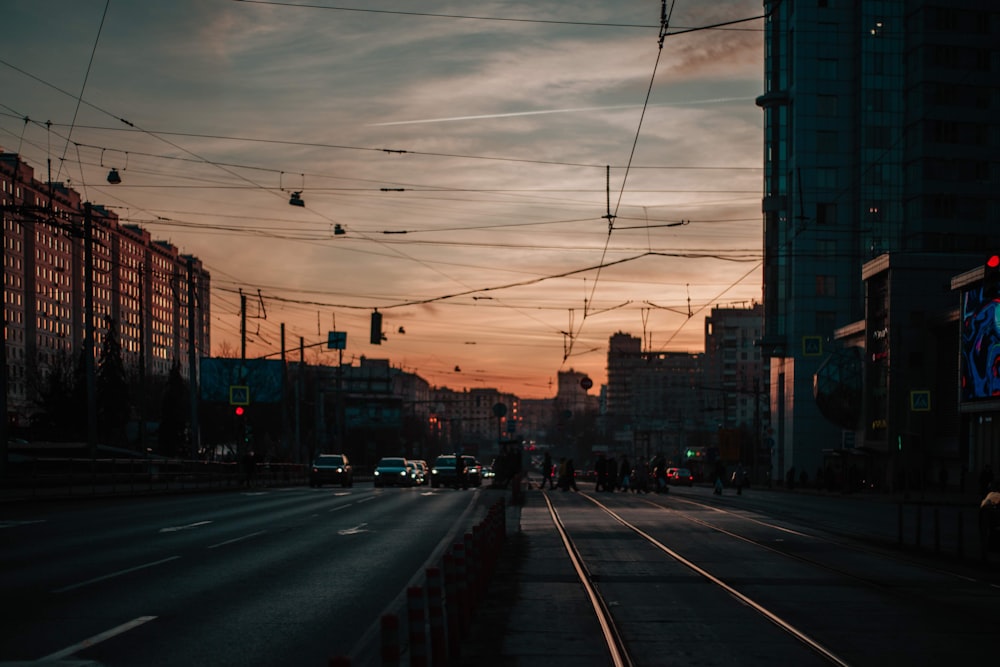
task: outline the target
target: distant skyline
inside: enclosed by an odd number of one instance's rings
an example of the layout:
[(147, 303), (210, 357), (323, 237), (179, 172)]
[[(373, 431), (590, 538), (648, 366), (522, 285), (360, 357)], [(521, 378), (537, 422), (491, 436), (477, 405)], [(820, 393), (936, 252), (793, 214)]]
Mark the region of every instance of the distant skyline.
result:
[[(753, 101), (762, 91), (762, 19), (762, 2), (675, 3), (660, 52), (659, 3), (632, 1), (451, 3), (430, 0), (296, 3), (208, 0), (167, 3), (39, 0), (5, 7), (5, 40), (0, 46), (0, 148), (19, 153), (44, 181), (48, 170), (83, 196), (202, 260), (212, 280), (212, 353), (240, 347), (239, 292), (248, 295), (247, 357), (278, 354), (282, 322), (288, 349), (321, 343), (332, 329), (348, 333), (344, 361), (378, 357), (451, 389), (494, 387), (529, 399), (554, 396), (558, 371), (577, 370), (604, 384), (608, 339), (618, 331), (642, 338), (649, 351), (702, 351), (704, 318), (712, 307), (749, 305), (760, 300), (762, 259), (761, 192), (762, 114)], [(383, 315), (384, 343), (369, 344), (369, 317), (375, 308)], [(338, 353), (315, 346), (307, 359), (334, 364)], [(105, 181), (111, 167), (120, 171), (122, 184)], [(300, 192), (306, 206), (288, 206), (292, 192)], [(736, 20), (723, 28), (693, 30)]]

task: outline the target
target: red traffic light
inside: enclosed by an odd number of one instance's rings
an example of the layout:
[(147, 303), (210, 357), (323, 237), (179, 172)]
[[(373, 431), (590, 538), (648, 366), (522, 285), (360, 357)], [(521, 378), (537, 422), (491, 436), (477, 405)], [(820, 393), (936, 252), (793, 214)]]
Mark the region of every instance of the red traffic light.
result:
[(1000, 255), (992, 255), (987, 259), (986, 264), (987, 267), (994, 269), (1000, 268)]
[(243, 416), (245, 411), (243, 406), (237, 406), (235, 409), (235, 415), (238, 416)]

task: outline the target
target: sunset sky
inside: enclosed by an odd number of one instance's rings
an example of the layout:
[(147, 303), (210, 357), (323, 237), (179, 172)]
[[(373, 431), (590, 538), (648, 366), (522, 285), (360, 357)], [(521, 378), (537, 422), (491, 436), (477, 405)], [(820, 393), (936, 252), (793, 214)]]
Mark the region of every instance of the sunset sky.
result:
[[(715, 29), (693, 29), (762, 15), (762, 0), (675, 2), (660, 51), (660, 3), (652, 0), (531, 1), (343, 0), (256, 2), (233, 0), (36, 0), (6, 4), (0, 55), (0, 148), (19, 153), (44, 181), (49, 159), (53, 178), (203, 261), (212, 278), (212, 354), (240, 348), (240, 291), (248, 295), (247, 357), (279, 354), (282, 322), (288, 347), (321, 343), (334, 330), (348, 333), (344, 361), (377, 357), (451, 389), (493, 387), (529, 398), (553, 397), (559, 370), (586, 372), (597, 386), (606, 381), (607, 339), (618, 331), (642, 338), (648, 351), (702, 351), (704, 318), (713, 306), (751, 305), (761, 295), (761, 114), (763, 20), (750, 20)], [(370, 314), (383, 313), (384, 343), (369, 344)], [(336, 364), (336, 352), (313, 346), (307, 360)], [(122, 184), (107, 184), (108, 169), (118, 168)], [(297, 190), (306, 206), (288, 205)]]

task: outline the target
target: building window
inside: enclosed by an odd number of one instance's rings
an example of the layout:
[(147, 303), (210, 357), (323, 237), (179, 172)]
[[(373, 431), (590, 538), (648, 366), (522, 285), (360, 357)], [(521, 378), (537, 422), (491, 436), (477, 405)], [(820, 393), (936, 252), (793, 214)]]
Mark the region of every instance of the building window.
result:
[(867, 215), (870, 222), (882, 222), (882, 210), (883, 208), (881, 202), (873, 202), (869, 204), (867, 211)]
[(822, 225), (832, 225), (836, 224), (837, 206), (835, 203), (827, 203), (822, 202), (817, 203), (816, 212), (816, 223)]
[(832, 297), (836, 296), (836, 280), (835, 276), (829, 275), (816, 275), (816, 297)]
[(817, 133), (817, 151), (821, 153), (831, 154), (837, 152), (838, 144), (838, 132), (823, 130)]
[(836, 169), (830, 168), (819, 168), (816, 170), (817, 186), (821, 188), (836, 188), (837, 186)]
[(870, 125), (865, 128), (867, 136), (867, 143), (868, 147), (878, 149), (886, 149), (891, 147), (891, 132), (889, 127), (878, 125)]
[(816, 311), (815, 318), (816, 331), (822, 333), (832, 332), (836, 327), (836, 313), (827, 311)]
[(838, 115), (837, 104), (838, 98), (834, 95), (825, 95), (821, 94), (817, 96), (817, 115), (821, 117), (835, 117)]

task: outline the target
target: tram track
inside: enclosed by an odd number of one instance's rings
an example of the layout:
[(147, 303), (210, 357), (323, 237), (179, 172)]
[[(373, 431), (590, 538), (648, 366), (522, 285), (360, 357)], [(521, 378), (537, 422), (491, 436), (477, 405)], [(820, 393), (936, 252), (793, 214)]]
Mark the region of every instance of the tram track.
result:
[[(973, 654), (992, 654), (990, 622), (997, 600), (996, 585), (987, 578), (877, 546), (826, 530), (820, 514), (814, 521), (737, 503), (686, 495), (652, 496), (582, 492), (570, 494), (544, 494), (547, 517), (552, 521), (603, 630), (604, 640), (613, 665), (718, 664), (702, 654), (706, 636), (726, 646), (745, 645), (746, 638), (733, 645), (730, 627), (784, 653), (786, 662), (834, 665), (879, 665), (904, 661), (916, 665), (940, 664), (955, 637)], [(702, 644), (664, 663), (661, 652), (683, 647), (692, 635)], [(738, 656), (734, 664), (774, 664), (759, 655)]]
[[(850, 663), (840, 657), (837, 653), (797, 627), (794, 623), (769, 609), (764, 605), (661, 542), (652, 535), (627, 520), (614, 510), (589, 494), (578, 494), (592, 503), (609, 516), (647, 543), (712, 584), (786, 633), (818, 656), (828, 664), (844, 667), (849, 667)], [(622, 632), (595, 582), (574, 541), (564, 525), (557, 509), (546, 495), (545, 500), (554, 524), (561, 537), (604, 633), (604, 640), (614, 665), (634, 665), (622, 638)]]
[[(993, 588), (1000, 588), (997, 583), (971, 576), (935, 565), (924, 560), (916, 560), (888, 550), (867, 547), (855, 540), (831, 537), (820, 531), (805, 532), (788, 528), (779, 524), (761, 520), (744, 514), (717, 507), (705, 502), (691, 499), (673, 497), (671, 501), (694, 505), (698, 508), (737, 517), (742, 521), (807, 539), (824, 543), (866, 555), (890, 559), (902, 565), (916, 567), (967, 583)], [(745, 536), (691, 515), (683, 513), (673, 508), (687, 520), (731, 537), (795, 560), (853, 579), (863, 584), (888, 590), (894, 590), (884, 582), (871, 577), (863, 576), (855, 572), (797, 554), (757, 539)], [(666, 510), (662, 505), (647, 501), (649, 505)]]

